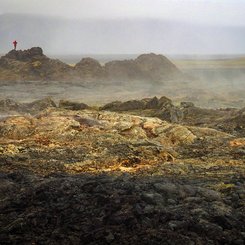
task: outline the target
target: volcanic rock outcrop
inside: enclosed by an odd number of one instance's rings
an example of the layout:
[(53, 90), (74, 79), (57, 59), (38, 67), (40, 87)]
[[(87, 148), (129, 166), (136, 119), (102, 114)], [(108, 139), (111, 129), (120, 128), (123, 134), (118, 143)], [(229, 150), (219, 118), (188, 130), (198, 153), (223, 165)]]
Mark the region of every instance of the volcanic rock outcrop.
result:
[(132, 100), (124, 102), (119, 101), (115, 101), (107, 104), (102, 107), (101, 106), (101, 110), (120, 111), (142, 110), (147, 109), (162, 109), (168, 107), (173, 107), (172, 101), (168, 98), (164, 96), (159, 99), (156, 97), (151, 98), (147, 98), (140, 100)]
[(133, 81), (137, 80), (154, 81), (159, 81), (170, 80), (178, 78), (183, 78), (184, 76), (172, 62), (162, 55), (148, 54), (141, 55), (134, 60), (114, 61), (109, 62), (102, 66), (97, 60), (90, 58), (84, 58), (73, 67), (58, 60), (51, 59), (44, 55), (42, 49), (38, 47), (36, 47), (23, 51), (21, 50), (12, 50), (4, 56), (0, 58), (0, 81), (8, 81), (45, 80), (49, 81), (56, 80), (66, 81), (70, 80), (87, 82), (96, 81)]
[(164, 96), (158, 99), (157, 97), (150, 98), (146, 98), (141, 100), (130, 100), (125, 102), (117, 101), (112, 102), (107, 104), (100, 108), (100, 110), (105, 110), (119, 112), (125, 112), (130, 113), (136, 115), (152, 117), (157, 117), (163, 120), (173, 123), (177, 123), (185, 125), (208, 127), (224, 131), (232, 134), (238, 136), (245, 137), (245, 117), (244, 108), (240, 110), (234, 108), (220, 109), (209, 109), (197, 107), (191, 102), (181, 102), (180, 105), (176, 105), (168, 98)]
[(0, 80), (5, 81), (10, 81), (41, 80), (61, 80), (68, 79), (71, 75), (71, 70), (72, 70), (70, 66), (58, 60), (51, 59), (44, 55), (42, 49), (38, 47), (35, 47), (30, 49), (22, 51), (23, 50), (13, 50), (4, 56), (0, 58)]
[(152, 81), (169, 80), (180, 77), (181, 73), (174, 64), (167, 59), (167, 58), (162, 55), (158, 55), (152, 53), (146, 54), (141, 55), (134, 60), (115, 61), (109, 62), (105, 64), (105, 69), (110, 79), (129, 80), (147, 80)]

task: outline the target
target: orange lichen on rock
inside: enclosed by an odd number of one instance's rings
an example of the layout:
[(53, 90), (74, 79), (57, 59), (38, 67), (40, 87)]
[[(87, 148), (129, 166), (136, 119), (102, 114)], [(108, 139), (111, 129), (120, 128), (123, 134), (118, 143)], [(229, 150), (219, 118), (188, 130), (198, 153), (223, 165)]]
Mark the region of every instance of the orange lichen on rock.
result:
[(236, 147), (245, 146), (245, 138), (239, 138), (235, 139), (229, 142), (229, 145), (232, 147)]

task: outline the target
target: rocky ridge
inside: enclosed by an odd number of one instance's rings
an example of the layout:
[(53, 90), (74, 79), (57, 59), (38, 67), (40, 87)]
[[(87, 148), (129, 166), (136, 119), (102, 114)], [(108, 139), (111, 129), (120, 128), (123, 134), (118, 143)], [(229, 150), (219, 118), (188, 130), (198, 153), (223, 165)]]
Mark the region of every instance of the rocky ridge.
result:
[(121, 101), (114, 101), (97, 108), (78, 101), (60, 100), (58, 104), (57, 104), (49, 97), (29, 103), (20, 103), (10, 99), (6, 99), (0, 100), (0, 113), (7, 115), (10, 114), (20, 115), (18, 114), (28, 113), (32, 115), (38, 114), (42, 110), (52, 107), (57, 107), (69, 110), (80, 110), (92, 108), (101, 111), (111, 111), (121, 113), (127, 113), (133, 115), (152, 117), (156, 117), (162, 120), (164, 120), (170, 123), (177, 123), (186, 126), (194, 126), (211, 128), (231, 134), (238, 137), (245, 137), (244, 112), (244, 108), (240, 109), (233, 108), (219, 109), (209, 109), (197, 107), (191, 102), (181, 102), (178, 106), (170, 99), (164, 96), (159, 98), (155, 97), (138, 100), (131, 100), (123, 102)]
[(39, 47), (34, 47), (27, 50), (12, 50), (4, 56), (0, 57), (0, 81), (37, 81), (41, 80), (54, 81), (66, 81), (70, 80), (87, 82), (85, 81), (132, 81), (136, 80), (155, 81), (159, 81), (170, 80), (183, 77), (184, 76), (178, 68), (165, 57), (163, 55), (149, 54), (140, 55), (139, 57), (134, 60), (114, 61), (109, 62), (102, 66), (97, 60), (90, 58), (84, 58), (73, 67), (58, 60), (51, 59), (44, 55), (42, 49)]
[(124, 102), (120, 101), (116, 101), (109, 103), (105, 105), (100, 108), (102, 110), (106, 110), (118, 112), (125, 112), (136, 115), (142, 115), (152, 117), (157, 117), (161, 119), (172, 123), (176, 123), (184, 125), (188, 125), (206, 127), (212, 128), (224, 131), (232, 134), (243, 137), (245, 136), (244, 113), (245, 109), (243, 108), (239, 110), (234, 108), (218, 109), (209, 109), (197, 107), (191, 102), (182, 102), (178, 105), (175, 105), (173, 101), (165, 96), (159, 98), (155, 97), (151, 98), (147, 98), (139, 100), (132, 100)]

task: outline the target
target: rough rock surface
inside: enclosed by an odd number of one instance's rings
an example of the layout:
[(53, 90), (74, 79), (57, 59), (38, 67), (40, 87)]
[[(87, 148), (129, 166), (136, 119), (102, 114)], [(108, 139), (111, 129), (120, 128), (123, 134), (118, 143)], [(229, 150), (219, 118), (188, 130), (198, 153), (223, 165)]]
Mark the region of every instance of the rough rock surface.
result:
[(245, 135), (245, 108), (240, 109), (240, 110), (232, 108), (222, 109), (208, 109), (197, 107), (191, 102), (181, 102), (180, 105), (176, 105), (168, 98), (163, 96), (159, 99), (156, 97), (151, 98), (147, 98), (140, 100), (132, 100), (124, 102), (119, 101), (115, 101), (107, 104), (99, 109), (104, 110), (130, 113), (136, 115), (140, 115), (152, 117), (157, 117), (163, 120), (174, 123), (178, 123), (184, 125), (207, 127), (216, 129), (224, 131), (232, 134), (237, 136), (244, 137)]
[(101, 110), (118, 111), (122, 111), (141, 110), (153, 109), (158, 110), (165, 109), (169, 107), (173, 107), (172, 101), (166, 97), (164, 96), (162, 96), (159, 100), (157, 97), (149, 98), (145, 98), (141, 100), (132, 100), (124, 102), (119, 101), (115, 101), (107, 104), (100, 108)]
[[(173, 124), (157, 118), (94, 110), (79, 110), (75, 111), (61, 108), (49, 107), (34, 116), (22, 115), (3, 118), (0, 122), (0, 238), (1, 244), (243, 244), (245, 237), (245, 139), (210, 128)], [(144, 101), (151, 108), (156, 105), (156, 98)]]
[(34, 58), (39, 59), (44, 57), (43, 50), (39, 47), (34, 47), (32, 48), (27, 50), (21, 51), (23, 50), (12, 50), (4, 56), (2, 57), (1, 61), (4, 61), (4, 59), (7, 59), (21, 61), (30, 61)]

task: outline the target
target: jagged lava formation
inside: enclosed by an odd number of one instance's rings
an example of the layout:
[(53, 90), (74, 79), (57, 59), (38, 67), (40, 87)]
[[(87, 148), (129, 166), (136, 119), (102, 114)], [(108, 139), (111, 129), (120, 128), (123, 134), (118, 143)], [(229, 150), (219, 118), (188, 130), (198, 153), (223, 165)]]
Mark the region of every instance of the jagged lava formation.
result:
[[(0, 238), (1, 244), (215, 244), (243, 244), (245, 237), (245, 139), (242, 131), (237, 131), (237, 127), (243, 128), (244, 109), (226, 113), (223, 118), (216, 118), (224, 127), (219, 130), (212, 128), (184, 125), (179, 121), (172, 123), (171, 110), (185, 110), (189, 107), (190, 113), (198, 109), (200, 114), (202, 109), (186, 102), (176, 109), (170, 99), (163, 96), (159, 98), (148, 98), (141, 101), (119, 102), (104, 106), (100, 109), (93, 109), (83, 103), (68, 101), (60, 101), (58, 107), (51, 98), (23, 104), (10, 100), (0, 101), (0, 108), (3, 113), (11, 111), (16, 116), (5, 116), (0, 119)], [(165, 111), (166, 121), (159, 118), (133, 115), (131, 109), (144, 113), (149, 110)], [(237, 125), (229, 132), (225, 131), (226, 125)], [(212, 117), (215, 113), (206, 114)]]
[(26, 81), (31, 80), (35, 81), (42, 80), (53, 81), (51, 80), (60, 81), (58, 80), (67, 81), (108, 81), (106, 80), (122, 81), (145, 80), (150, 81), (169, 80), (184, 77), (180, 70), (170, 61), (164, 55), (148, 54), (143, 54), (134, 60), (114, 61), (109, 62), (102, 66), (97, 60), (90, 58), (84, 58), (73, 67), (62, 62), (56, 59), (51, 59), (44, 55), (42, 49), (39, 47), (34, 47), (27, 50), (11, 50), (7, 55), (0, 57), (0, 81)]

